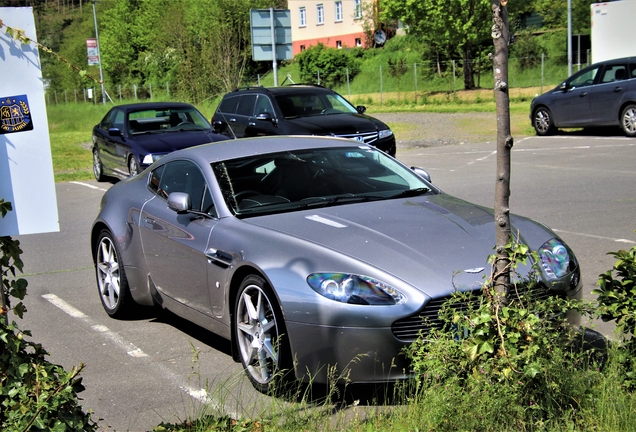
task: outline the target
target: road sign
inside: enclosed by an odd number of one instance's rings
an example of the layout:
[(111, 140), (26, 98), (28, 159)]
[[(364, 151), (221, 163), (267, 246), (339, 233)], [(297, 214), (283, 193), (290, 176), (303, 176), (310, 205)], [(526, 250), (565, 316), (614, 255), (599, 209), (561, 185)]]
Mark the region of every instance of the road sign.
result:
[[(271, 8), (269, 9), (250, 9), (253, 61), (265, 61), (292, 60), (292, 55), (291, 20), (290, 10), (275, 10)], [(274, 51), (275, 46), (276, 57), (274, 58), (272, 54)]]

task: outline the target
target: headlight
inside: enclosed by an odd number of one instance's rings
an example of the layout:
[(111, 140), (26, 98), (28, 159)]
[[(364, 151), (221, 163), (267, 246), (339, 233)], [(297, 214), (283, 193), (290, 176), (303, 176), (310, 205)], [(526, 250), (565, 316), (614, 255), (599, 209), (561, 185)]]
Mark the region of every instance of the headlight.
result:
[(379, 133), (379, 139), (381, 139), (389, 137), (393, 135), (393, 134), (392, 130), (388, 129), (384, 130), (380, 130)]
[(158, 160), (162, 158), (164, 155), (149, 154), (145, 156), (144, 157), (142, 161), (143, 164), (149, 165)]
[(406, 297), (400, 292), (388, 285), (369, 277), (342, 273), (315, 273), (308, 276), (307, 281), (311, 288), (318, 293), (326, 298), (344, 303), (352, 304), (371, 305), (392, 305), (401, 304), (406, 301)]
[(541, 265), (550, 280), (560, 279), (571, 271), (570, 266), (572, 259), (565, 245), (556, 239), (553, 238), (545, 243), (539, 248), (538, 252), (540, 259)]

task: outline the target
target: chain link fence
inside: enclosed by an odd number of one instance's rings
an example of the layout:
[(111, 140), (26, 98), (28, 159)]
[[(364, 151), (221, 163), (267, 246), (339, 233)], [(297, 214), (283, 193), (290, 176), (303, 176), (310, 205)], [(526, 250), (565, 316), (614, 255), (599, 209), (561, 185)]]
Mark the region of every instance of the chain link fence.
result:
[[(363, 67), (356, 71), (347, 69), (335, 72), (339, 77), (339, 83), (331, 84), (331, 78), (318, 71), (310, 83), (329, 86), (350, 100), (362, 100), (382, 104), (397, 100), (409, 101), (416, 104), (423, 104), (437, 95), (455, 95), (464, 88), (462, 63), (457, 61), (445, 62), (421, 62), (409, 64), (405, 62), (395, 62)], [(163, 83), (148, 83), (144, 85), (116, 86), (104, 85), (104, 92), (99, 84), (92, 88), (58, 90), (50, 89), (46, 91), (46, 101), (50, 106), (65, 103), (111, 103), (116, 104), (126, 101), (145, 101), (178, 99), (175, 84), (168, 82)], [(527, 89), (527, 94), (540, 94), (567, 78), (568, 73), (567, 56), (556, 58), (543, 55), (537, 57), (509, 58), (509, 89)], [(483, 90), (487, 91), (493, 89), (493, 76), (492, 65), (488, 59), (473, 59), (473, 74), (476, 91)], [(293, 66), (280, 68), (278, 82), (282, 85), (301, 82), (300, 73)], [(246, 85), (273, 86), (273, 77), (271, 73), (253, 76), (246, 81)], [(573, 54), (574, 65), (571, 69), (575, 72), (589, 64), (589, 52)]]

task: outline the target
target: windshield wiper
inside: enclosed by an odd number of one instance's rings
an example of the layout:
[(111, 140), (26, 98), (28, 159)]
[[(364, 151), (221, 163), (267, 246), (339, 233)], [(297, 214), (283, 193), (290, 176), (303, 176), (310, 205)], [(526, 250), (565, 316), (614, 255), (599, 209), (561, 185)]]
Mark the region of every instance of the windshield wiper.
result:
[(385, 197), (378, 196), (372, 195), (344, 195), (326, 199), (321, 199), (317, 198), (313, 201), (304, 202), (297, 206), (297, 209), (304, 209), (314, 207), (324, 207), (333, 205), (338, 204), (343, 204), (359, 202), (364, 202), (376, 200), (385, 199)]
[(401, 198), (413, 197), (425, 194), (431, 191), (432, 190), (426, 187), (420, 187), (422, 188), (410, 189), (406, 190), (396, 194), (390, 197), (390, 199)]

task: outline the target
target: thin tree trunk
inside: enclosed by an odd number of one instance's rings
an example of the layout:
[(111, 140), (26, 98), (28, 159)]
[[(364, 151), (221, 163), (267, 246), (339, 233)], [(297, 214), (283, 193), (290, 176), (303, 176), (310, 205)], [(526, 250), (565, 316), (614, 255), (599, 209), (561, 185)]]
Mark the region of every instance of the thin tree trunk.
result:
[(510, 285), (510, 262), (506, 246), (510, 240), (511, 230), (509, 216), (510, 177), (511, 169), (511, 152), (513, 141), (510, 130), (510, 113), (508, 83), (508, 46), (510, 37), (508, 23), (507, 0), (492, 0), (493, 23), (492, 32), (495, 51), (493, 58), (493, 66), (497, 124), (497, 171), (494, 208), (496, 227), (496, 252), (497, 256), (493, 281), (496, 291), (505, 293)]

